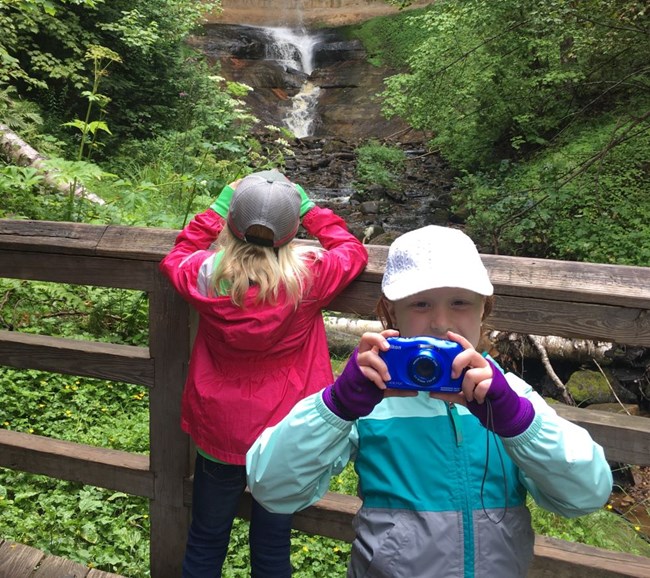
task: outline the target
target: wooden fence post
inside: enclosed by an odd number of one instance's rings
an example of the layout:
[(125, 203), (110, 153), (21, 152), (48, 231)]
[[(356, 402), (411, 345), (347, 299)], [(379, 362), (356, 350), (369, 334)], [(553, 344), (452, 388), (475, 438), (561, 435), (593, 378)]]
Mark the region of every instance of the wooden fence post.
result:
[(189, 509), (184, 503), (183, 483), (189, 476), (189, 437), (180, 429), (181, 397), (187, 370), (189, 355), (189, 307), (174, 290), (168, 281), (157, 271), (153, 273), (155, 279), (155, 289), (150, 294), (149, 312), (150, 332), (150, 352), (154, 362), (154, 386), (150, 392), (150, 425), (151, 469), (154, 474), (154, 497), (150, 503), (151, 538), (150, 558), (151, 578), (166, 578), (181, 575), (181, 566), (189, 524)]

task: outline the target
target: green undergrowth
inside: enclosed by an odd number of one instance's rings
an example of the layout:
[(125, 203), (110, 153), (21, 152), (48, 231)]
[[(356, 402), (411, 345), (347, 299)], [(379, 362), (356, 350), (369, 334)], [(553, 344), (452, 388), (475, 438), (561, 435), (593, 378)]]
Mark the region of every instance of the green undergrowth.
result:
[[(149, 557), (149, 525), (147, 500), (119, 492), (3, 469), (0, 473), (0, 535), (4, 538), (33, 546), (56, 555), (133, 578), (148, 577)], [(0, 373), (0, 405), (4, 410), (3, 428), (145, 454), (148, 450), (148, 413), (146, 392), (140, 387), (78, 377), (67, 377), (35, 371), (21, 371), (4, 368)], [(569, 520), (542, 510), (530, 501), (534, 530), (540, 534), (617, 551), (650, 556), (650, 545), (643, 540), (636, 527), (606, 509), (577, 519)], [(295, 531), (292, 537), (292, 560), (295, 578), (344, 575), (351, 546), (341, 541), (309, 535)], [(225, 578), (246, 577), (249, 570), (248, 522), (239, 519), (235, 524), (224, 574)], [(354, 495), (357, 491), (357, 477), (350, 463), (343, 472), (331, 480), (330, 491)], [(335, 359), (333, 365), (336, 374), (342, 370), (345, 359)]]

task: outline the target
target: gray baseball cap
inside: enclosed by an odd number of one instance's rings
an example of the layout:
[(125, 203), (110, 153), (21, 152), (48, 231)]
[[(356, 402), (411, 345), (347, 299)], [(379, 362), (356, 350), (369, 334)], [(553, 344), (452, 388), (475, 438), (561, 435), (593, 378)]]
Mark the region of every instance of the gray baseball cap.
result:
[[(244, 241), (260, 245), (279, 247), (288, 243), (296, 236), (300, 222), (300, 212), (301, 198), (300, 193), (294, 184), (285, 176), (277, 170), (273, 169), (250, 174), (241, 180), (234, 191), (230, 205), (227, 220), (229, 228), (236, 237)], [(260, 225), (269, 229), (273, 234), (273, 241), (257, 237), (247, 236), (248, 229), (255, 225)]]

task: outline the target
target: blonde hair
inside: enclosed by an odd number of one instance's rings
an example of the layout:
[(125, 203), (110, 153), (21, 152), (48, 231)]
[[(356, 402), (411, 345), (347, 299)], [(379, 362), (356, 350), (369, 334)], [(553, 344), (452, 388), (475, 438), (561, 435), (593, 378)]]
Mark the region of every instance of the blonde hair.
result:
[[(226, 226), (218, 236), (218, 244), (222, 251), (222, 256), (211, 277), (211, 290), (214, 295), (228, 294), (235, 305), (243, 307), (244, 298), (251, 286), (258, 286), (258, 291), (255, 303), (265, 302), (274, 305), (278, 304), (280, 289), (284, 288), (287, 302), (297, 306), (311, 283), (310, 270), (292, 243), (276, 248), (263, 246), (238, 240)], [(249, 233), (263, 238), (269, 230), (264, 227), (250, 227), (259, 229)]]

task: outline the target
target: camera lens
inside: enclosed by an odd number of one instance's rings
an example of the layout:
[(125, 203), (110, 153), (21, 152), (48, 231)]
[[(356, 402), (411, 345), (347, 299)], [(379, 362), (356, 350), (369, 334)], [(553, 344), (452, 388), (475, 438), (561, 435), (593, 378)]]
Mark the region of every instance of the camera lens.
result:
[(412, 360), (409, 369), (410, 376), (413, 381), (421, 385), (431, 385), (437, 381), (439, 374), (439, 364), (435, 359), (427, 355), (420, 355)]

